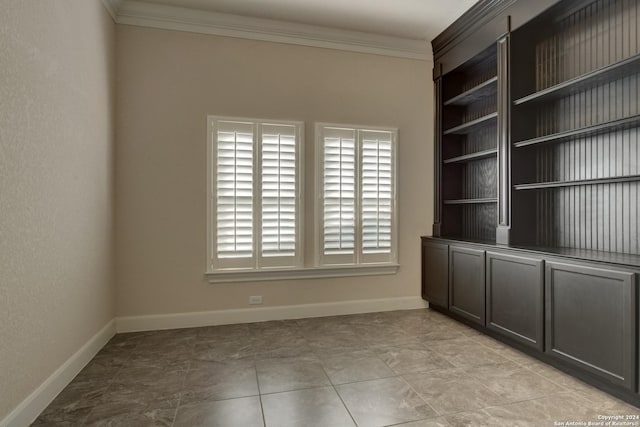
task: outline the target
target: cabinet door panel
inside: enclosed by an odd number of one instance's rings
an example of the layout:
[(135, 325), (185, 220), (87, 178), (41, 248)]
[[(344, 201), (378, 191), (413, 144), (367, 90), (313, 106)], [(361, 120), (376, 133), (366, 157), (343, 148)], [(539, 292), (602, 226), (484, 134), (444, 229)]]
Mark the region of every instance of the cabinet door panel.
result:
[(546, 303), (546, 351), (552, 355), (630, 389), (635, 388), (636, 352), (635, 304), (636, 298), (635, 273), (587, 267), (578, 265), (547, 262), (545, 283)]
[(453, 312), (482, 325), (486, 324), (485, 323), (485, 252), (481, 250), (450, 246), (449, 270), (449, 309)]
[(448, 245), (422, 241), (422, 297), (429, 302), (430, 305), (436, 305), (445, 308), (448, 306)]
[(539, 350), (543, 350), (543, 260), (488, 252), (486, 258), (487, 324), (488, 328)]

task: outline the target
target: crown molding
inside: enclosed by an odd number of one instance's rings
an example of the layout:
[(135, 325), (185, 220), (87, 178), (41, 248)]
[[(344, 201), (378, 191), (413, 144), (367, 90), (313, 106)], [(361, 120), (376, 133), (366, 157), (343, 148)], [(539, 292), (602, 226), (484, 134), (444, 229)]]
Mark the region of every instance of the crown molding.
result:
[(469, 36), (479, 28), (483, 26), (490, 20), (500, 15), (506, 9), (518, 0), (480, 0), (441, 33), (433, 39), (432, 44), (434, 55), (439, 56), (444, 52), (450, 49), (461, 40)]
[(206, 34), (290, 44), (349, 51), (422, 60), (432, 60), (431, 47), (427, 41), (345, 30), (280, 21), (198, 10), (155, 4), (132, 0), (102, 0), (108, 10), (113, 7), (116, 23), (121, 24)]
[(115, 23), (116, 21), (117, 23), (117, 12), (122, 1), (123, 0), (101, 0), (102, 3), (105, 8), (111, 16)]

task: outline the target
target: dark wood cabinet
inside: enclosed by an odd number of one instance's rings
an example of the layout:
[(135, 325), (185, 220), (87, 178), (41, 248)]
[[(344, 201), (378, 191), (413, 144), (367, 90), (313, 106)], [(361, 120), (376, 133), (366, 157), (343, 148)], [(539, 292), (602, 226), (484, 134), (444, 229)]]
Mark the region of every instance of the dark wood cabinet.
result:
[(543, 337), (544, 311), (543, 260), (532, 258), (492, 252), (486, 252), (486, 308), (487, 316), (486, 323), (488, 328), (538, 350), (543, 350), (544, 341)]
[[(449, 244), (448, 275), (448, 307), (434, 304), (435, 308), (639, 406), (640, 362), (639, 358), (640, 304), (636, 283), (640, 268), (640, 22), (640, 0), (481, 0), (432, 41), (434, 57), (435, 118), (434, 153), (434, 219), (432, 244)], [(423, 252), (423, 263), (435, 271), (443, 253)]]
[(448, 250), (449, 246), (445, 244), (432, 243), (424, 239), (422, 241), (422, 297), (429, 302), (430, 305), (435, 305), (446, 308), (448, 307)]
[[(640, 326), (640, 294), (638, 282), (640, 271), (640, 256), (572, 250), (541, 251), (537, 249), (456, 240), (436, 237), (423, 237), (423, 297), (431, 295), (431, 307), (511, 345), (634, 404), (640, 406), (640, 354), (638, 349)], [(442, 303), (445, 293), (443, 284), (448, 280), (448, 306)], [(449, 257), (445, 257), (447, 246)]]
[(619, 271), (574, 264), (550, 262), (546, 264), (546, 351), (554, 356), (631, 390), (635, 390), (636, 354), (636, 343), (637, 339), (635, 318), (636, 284), (636, 275), (632, 272)]
[(457, 246), (450, 246), (449, 255), (449, 309), (453, 312), (461, 316), (481, 325), (485, 325), (485, 280), (484, 276), (485, 260), (485, 252), (481, 250), (466, 248)]

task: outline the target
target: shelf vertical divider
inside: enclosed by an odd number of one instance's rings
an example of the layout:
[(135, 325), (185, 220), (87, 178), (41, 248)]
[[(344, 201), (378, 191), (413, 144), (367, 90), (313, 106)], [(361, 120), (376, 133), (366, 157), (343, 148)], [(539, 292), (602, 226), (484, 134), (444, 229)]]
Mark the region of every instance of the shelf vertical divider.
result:
[(498, 171), (498, 205), (497, 209), (498, 215), (498, 222), (496, 232), (496, 243), (508, 245), (510, 241), (511, 223), (511, 202), (510, 198), (511, 184), (511, 152), (510, 117), (511, 102), (510, 85), (510, 34), (508, 33), (497, 40), (497, 73), (498, 77), (497, 98), (497, 111), (498, 163), (497, 167)]
[(443, 111), (442, 74), (442, 64), (437, 62), (434, 66), (433, 72), (435, 99), (435, 121), (434, 125), (435, 129), (434, 152), (434, 221), (432, 229), (432, 235), (436, 237), (440, 237), (442, 232), (442, 154)]

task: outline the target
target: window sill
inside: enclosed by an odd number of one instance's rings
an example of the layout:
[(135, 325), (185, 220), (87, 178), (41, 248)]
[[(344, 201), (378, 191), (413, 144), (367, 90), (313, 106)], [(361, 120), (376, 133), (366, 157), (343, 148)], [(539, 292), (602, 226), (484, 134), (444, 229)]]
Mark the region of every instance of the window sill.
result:
[(342, 265), (304, 268), (292, 268), (282, 269), (278, 268), (257, 270), (230, 270), (204, 273), (209, 283), (224, 283), (258, 281), (267, 281), (297, 279), (328, 278), (336, 278), (362, 276), (385, 275), (396, 274), (399, 268), (399, 264), (370, 264), (366, 265)]

